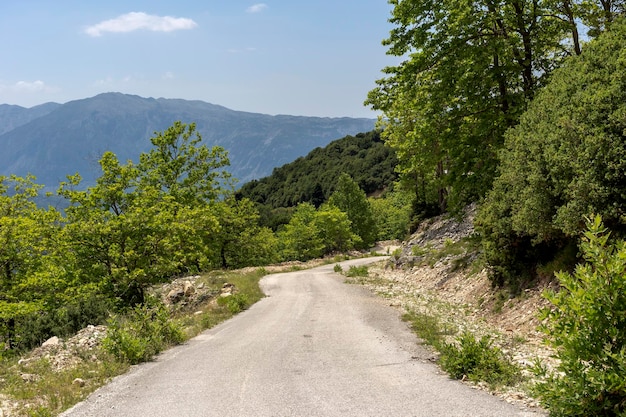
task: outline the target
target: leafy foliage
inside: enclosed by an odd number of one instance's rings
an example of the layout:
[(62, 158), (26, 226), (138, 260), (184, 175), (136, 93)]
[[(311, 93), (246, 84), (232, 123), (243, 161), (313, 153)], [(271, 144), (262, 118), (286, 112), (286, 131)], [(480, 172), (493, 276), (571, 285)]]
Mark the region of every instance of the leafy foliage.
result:
[(229, 174), (217, 171), (229, 163), (222, 148), (208, 149), (204, 146), (198, 146), (201, 140), (193, 124), (187, 125), (178, 122), (162, 133), (158, 133), (152, 140), (154, 147), (149, 153), (140, 155), (140, 162), (136, 165), (129, 161), (122, 165), (112, 152), (105, 153), (100, 161), (102, 173), (95, 186), (83, 191), (75, 190), (81, 181), (78, 175), (69, 178), (69, 182), (61, 184), (59, 193), (69, 200), (67, 233), (80, 270), (86, 280), (96, 280), (125, 306), (143, 302), (145, 288), (151, 284), (185, 271), (192, 266), (198, 269), (207, 268), (210, 257), (205, 251), (213, 235), (220, 227), (212, 206), (225, 191), (221, 183), (228, 180)]
[(352, 223), (347, 214), (331, 204), (324, 204), (316, 212), (313, 222), (318, 231), (319, 235), (324, 246), (324, 253), (342, 252), (352, 249), (356, 246), (359, 246), (362, 241), (360, 237), (353, 232), (351, 227)]
[(359, 237), (362, 243), (361, 247), (366, 247), (372, 244), (376, 241), (378, 234), (372, 208), (364, 192), (348, 174), (342, 173), (339, 177), (335, 191), (328, 200), (329, 204), (336, 207), (345, 212), (351, 224), (351, 229), (355, 235)]
[(252, 202), (246, 199), (240, 200), (229, 198), (224, 201), (212, 206), (212, 211), (219, 225), (219, 231), (206, 239), (212, 248), (213, 257), (210, 264), (226, 269), (247, 266), (259, 266), (269, 264), (277, 260), (278, 243), (276, 237), (271, 230), (258, 225), (259, 214)]
[(304, 261), (319, 257), (324, 253), (324, 243), (320, 235), (320, 231), (314, 222), (316, 211), (315, 207), (309, 203), (301, 203), (296, 209), (289, 223), (281, 230), (277, 233), (282, 249), (282, 258), (288, 260), (297, 260)]
[(450, 204), (457, 209), (481, 196), (490, 188), (497, 167), (497, 150), (502, 146), (504, 132), (516, 123), (525, 106), (548, 76), (552, 68), (559, 65), (568, 48), (560, 43), (568, 29), (563, 20), (552, 18), (559, 13), (551, 9), (551, 1), (519, 2), (491, 2), (456, 0), (434, 2), (425, 0), (389, 0), (393, 8), (391, 21), (395, 26), (383, 44), (389, 47), (388, 54), (403, 58), (399, 65), (382, 69), (386, 77), (377, 81), (377, 87), (368, 94), (366, 104), (384, 113), (379, 122), (384, 140), (397, 151), (400, 172), (405, 181), (411, 181), (418, 201), (428, 204), (437, 203), (441, 212)]
[(470, 332), (465, 332), (457, 338), (458, 345), (450, 343), (441, 345), (439, 349), (441, 350), (440, 363), (443, 369), (456, 379), (465, 377), (474, 382), (484, 381), (492, 386), (513, 385), (521, 376), (519, 368), (510, 361), (499, 348), (492, 346), (489, 336), (484, 336), (477, 340)]
[(350, 266), (348, 270), (348, 271), (344, 272), (347, 277), (367, 277), (369, 273), (368, 268), (368, 267), (364, 265), (362, 266)]
[(72, 281), (68, 273), (72, 268), (62, 268), (57, 264), (63, 253), (60, 213), (53, 209), (39, 208), (35, 202), (41, 186), (35, 184), (32, 177), (22, 178), (13, 176), (9, 178), (0, 177), (0, 332), (6, 341), (7, 348), (24, 347), (25, 340), (21, 339), (24, 324), (35, 317), (47, 308), (51, 310), (63, 304), (66, 299), (63, 294)]
[(545, 381), (537, 385), (536, 390), (544, 404), (553, 415), (564, 416), (610, 415), (624, 415), (626, 411), (626, 244), (622, 239), (614, 243), (609, 243), (609, 234), (603, 225), (599, 215), (588, 221), (588, 227), (580, 246), (585, 263), (577, 266), (574, 273), (558, 273), (557, 277), (561, 285), (560, 292), (548, 291), (544, 295), (553, 306), (544, 310), (542, 318), (546, 320), (543, 329), (550, 343), (556, 350), (560, 363), (555, 374), (547, 374)]
[(249, 306), (248, 297), (244, 294), (235, 294), (225, 297), (219, 297), (217, 300), (218, 305), (226, 307), (232, 314), (238, 313), (244, 310)]
[(342, 138), (332, 142), (324, 148), (316, 148), (307, 155), (281, 167), (275, 168), (271, 176), (245, 183), (236, 193), (238, 198), (246, 198), (273, 209), (284, 207), (292, 207), (302, 202), (308, 202), (318, 207), (327, 200), (335, 189), (340, 173), (348, 173), (367, 194), (384, 189), (396, 179), (394, 171), (396, 160), (394, 150), (384, 146), (377, 131)]
[(370, 204), (377, 231), (378, 231), (377, 240), (383, 240), (402, 239), (406, 238), (410, 231), (411, 218), (412, 214), (412, 196), (408, 193), (399, 189), (399, 187), (394, 187), (391, 191), (387, 193), (381, 198), (368, 198)]
[(615, 22), (611, 29), (587, 45), (580, 56), (573, 57), (561, 68), (554, 72), (550, 83), (537, 96), (521, 119), (519, 126), (507, 133), (505, 147), (501, 154), (500, 173), (479, 214), (477, 223), (484, 238), (487, 259), (494, 269), (493, 279), (496, 284), (515, 283), (533, 259), (542, 259), (541, 254), (552, 254), (576, 238), (584, 227), (583, 216), (595, 213), (601, 214), (608, 226), (620, 233), (625, 229), (626, 190), (623, 180), (626, 175), (626, 144), (624, 132), (626, 128), (626, 80), (622, 75), (626, 70), (626, 23)]
[(158, 302), (135, 306), (124, 316), (115, 316), (109, 320), (107, 334), (103, 341), (104, 349), (122, 361), (134, 364), (147, 361), (169, 346), (180, 343), (184, 340), (184, 335), (181, 329), (169, 319), (169, 313), (166, 307)]

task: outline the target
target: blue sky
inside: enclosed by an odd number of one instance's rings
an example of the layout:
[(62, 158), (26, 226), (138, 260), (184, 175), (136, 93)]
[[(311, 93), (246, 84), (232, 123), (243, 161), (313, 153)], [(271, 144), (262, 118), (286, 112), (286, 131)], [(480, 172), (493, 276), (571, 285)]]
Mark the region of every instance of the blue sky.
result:
[(265, 0), (261, 1), (217, 0), (192, 1), (184, 0), (116, 0), (98, 1), (76, 0), (0, 0), (0, 102), (28, 107), (50, 101), (61, 103), (113, 91), (143, 96), (201, 100), (238, 110), (272, 114), (323, 116), (375, 117), (375, 113), (362, 105), (368, 91), (373, 88), (382, 68), (397, 62), (380, 43), (393, 27), (388, 23), (391, 7), (385, 0)]

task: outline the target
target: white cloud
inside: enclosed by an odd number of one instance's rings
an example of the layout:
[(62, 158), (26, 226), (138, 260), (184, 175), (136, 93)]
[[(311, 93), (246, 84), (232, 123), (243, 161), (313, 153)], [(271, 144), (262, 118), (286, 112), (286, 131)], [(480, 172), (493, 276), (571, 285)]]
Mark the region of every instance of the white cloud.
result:
[(113, 78), (109, 76), (110, 77), (108, 77), (104, 79), (100, 79), (95, 81), (94, 85), (99, 86), (103, 86), (108, 85), (114, 83), (114, 82)]
[(255, 4), (247, 8), (246, 11), (248, 13), (258, 13), (268, 8), (267, 4), (263, 3), (257, 3), (259, 4)]
[(152, 31), (169, 32), (177, 30), (183, 30), (192, 29), (197, 26), (197, 23), (190, 19), (186, 18), (177, 18), (169, 16), (159, 16), (151, 15), (141, 12), (132, 12), (119, 16), (114, 19), (107, 20), (86, 28), (84, 32), (93, 37), (98, 37), (107, 32), (117, 33), (121, 33), (144, 29)]
[(6, 91), (14, 93), (27, 93), (50, 92), (54, 92), (58, 89), (49, 86), (39, 79), (35, 81), (17, 81), (16, 83), (7, 85), (8, 84), (0, 84), (0, 91)]
[(44, 82), (40, 80), (37, 80), (32, 82), (24, 81), (18, 81), (13, 87), (16, 91), (37, 92), (41, 91), (45, 91), (47, 88)]
[(162, 79), (165, 80), (174, 79), (175, 77), (174, 73), (170, 71), (166, 71), (162, 76)]
[(20, 105), (28, 107), (52, 100), (55, 94), (59, 93), (61, 89), (55, 86), (51, 86), (40, 80), (32, 81), (20, 81), (7, 83), (0, 79), (0, 103), (8, 103)]

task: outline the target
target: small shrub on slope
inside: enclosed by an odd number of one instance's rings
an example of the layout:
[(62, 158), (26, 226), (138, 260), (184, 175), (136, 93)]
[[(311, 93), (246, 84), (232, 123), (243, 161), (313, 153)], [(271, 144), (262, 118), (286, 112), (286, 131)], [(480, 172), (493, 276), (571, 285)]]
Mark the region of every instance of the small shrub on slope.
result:
[(109, 320), (107, 334), (103, 342), (104, 349), (123, 362), (134, 364), (150, 360), (157, 354), (172, 345), (181, 343), (184, 339), (184, 334), (181, 328), (169, 319), (169, 312), (163, 304), (156, 302), (137, 306), (130, 310), (126, 316), (114, 316)]
[(489, 336), (484, 336), (478, 340), (468, 331), (457, 338), (458, 346), (454, 344), (445, 344), (440, 347), (441, 354), (440, 365), (452, 378), (459, 379), (466, 377), (471, 381), (477, 382), (483, 381), (493, 387), (505, 385), (512, 385), (520, 379), (520, 369), (508, 359), (499, 348), (492, 346)]
[(536, 385), (536, 394), (554, 416), (611, 416), (626, 415), (626, 244), (623, 240), (612, 244), (608, 242), (609, 236), (598, 215), (593, 220), (588, 220), (588, 229), (580, 246), (586, 264), (577, 266), (573, 274), (557, 273), (562, 289), (558, 292), (551, 291), (543, 294), (554, 306), (550, 309), (543, 310), (542, 316), (547, 321), (543, 329), (561, 361), (556, 373), (546, 373), (543, 369), (538, 370), (546, 380)]
[(368, 267), (366, 266), (350, 266), (349, 270), (344, 274), (348, 277), (367, 277), (369, 272), (368, 271)]

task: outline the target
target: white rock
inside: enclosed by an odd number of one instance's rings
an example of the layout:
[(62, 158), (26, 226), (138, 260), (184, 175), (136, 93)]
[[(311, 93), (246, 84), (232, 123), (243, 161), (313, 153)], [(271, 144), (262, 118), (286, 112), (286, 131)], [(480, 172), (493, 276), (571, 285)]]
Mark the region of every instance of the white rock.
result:
[(184, 284), (183, 289), (185, 296), (189, 297), (190, 296), (195, 293), (195, 289), (193, 285), (190, 281), (185, 281)]
[(58, 346), (60, 343), (60, 339), (56, 336), (54, 336), (50, 338), (42, 344), (42, 347), (49, 347)]

